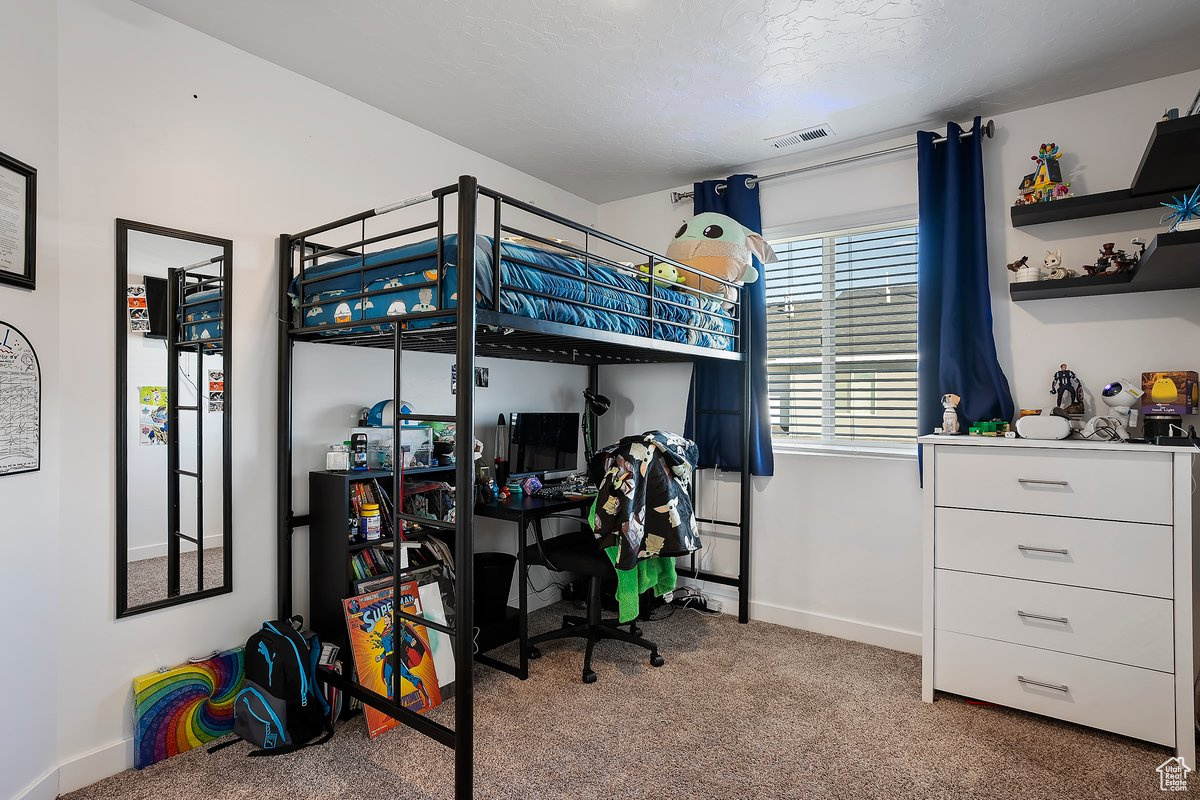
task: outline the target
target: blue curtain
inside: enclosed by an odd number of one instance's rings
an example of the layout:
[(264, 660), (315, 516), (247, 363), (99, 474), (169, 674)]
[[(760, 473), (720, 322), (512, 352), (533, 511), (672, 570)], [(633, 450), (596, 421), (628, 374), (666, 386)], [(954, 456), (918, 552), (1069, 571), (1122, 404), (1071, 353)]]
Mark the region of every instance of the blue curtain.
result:
[(1000, 366), (994, 341), (985, 226), (984, 187), (980, 117), (975, 117), (970, 137), (962, 138), (962, 128), (952, 121), (947, 126), (946, 140), (935, 145), (935, 132), (917, 132), (919, 202), (918, 323), (918, 434), (929, 434), (943, 423), (942, 395), (949, 393), (961, 395), (960, 422), (1014, 418), (1014, 406), (1007, 380)]
[[(703, 360), (695, 364), (695, 398), (689, 398), (685, 435), (696, 441), (699, 451), (699, 466), (741, 471), (741, 420), (737, 414), (700, 414), (693, 420), (693, 409), (704, 410), (739, 411), (742, 405), (743, 387), (740, 363)], [(771, 476), (774, 468), (767, 389), (766, 365), (765, 294), (763, 268), (756, 258), (755, 265), (761, 277), (743, 290), (743, 310), (750, 324), (752, 356), (750, 470), (752, 475)], [(733, 175), (725, 180), (694, 183), (694, 213), (717, 212), (731, 217), (753, 231), (761, 233), (761, 217), (758, 187), (748, 188), (745, 181), (750, 175)], [(724, 186), (718, 194), (717, 185)]]

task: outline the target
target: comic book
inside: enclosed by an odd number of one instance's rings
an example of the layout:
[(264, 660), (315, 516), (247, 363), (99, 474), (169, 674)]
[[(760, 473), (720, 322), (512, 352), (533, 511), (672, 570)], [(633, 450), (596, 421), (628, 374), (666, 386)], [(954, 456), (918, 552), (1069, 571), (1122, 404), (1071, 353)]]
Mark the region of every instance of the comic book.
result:
[[(359, 684), (381, 695), (393, 698), (391, 653), (396, 643), (393, 611), (394, 605), (392, 588), (388, 588), (343, 600), (351, 648)], [(400, 706), (422, 714), (440, 704), (442, 699), (426, 627), (398, 618), (400, 634), (397, 667), (400, 672)], [(373, 738), (395, 726), (398, 722), (382, 712), (367, 706), (366, 715), (369, 735)], [(401, 585), (400, 609), (415, 616), (420, 613), (420, 603), (416, 583), (411, 581)]]

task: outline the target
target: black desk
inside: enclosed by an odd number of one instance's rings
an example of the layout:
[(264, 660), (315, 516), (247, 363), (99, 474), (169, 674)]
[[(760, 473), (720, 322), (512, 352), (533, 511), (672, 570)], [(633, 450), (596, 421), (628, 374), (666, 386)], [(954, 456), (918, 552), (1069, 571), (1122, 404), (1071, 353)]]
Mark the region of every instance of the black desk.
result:
[[(476, 516), (515, 522), (518, 535), (517, 560), (517, 577), (519, 584), (517, 618), (517, 639), (519, 643), (519, 666), (514, 666), (489, 656), (483, 648), (475, 655), (475, 660), (524, 680), (528, 678), (528, 597), (527, 562), (525, 553), (530, 525), (536, 530), (538, 536), (542, 535), (541, 522), (550, 515), (576, 510), (585, 511), (590, 508), (594, 500), (594, 495), (577, 498), (541, 498), (524, 494), (511, 496), (508, 500), (497, 499), (487, 503), (477, 504), (474, 512)], [(488, 643), (489, 651), (510, 640)]]

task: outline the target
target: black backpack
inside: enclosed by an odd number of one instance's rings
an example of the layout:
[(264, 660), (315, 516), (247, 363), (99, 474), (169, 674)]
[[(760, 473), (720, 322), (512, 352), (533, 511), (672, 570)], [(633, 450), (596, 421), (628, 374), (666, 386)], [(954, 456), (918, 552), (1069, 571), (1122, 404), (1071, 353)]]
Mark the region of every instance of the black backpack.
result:
[[(316, 634), (302, 631), (302, 617), (264, 622), (261, 629), (248, 639), (245, 648), (245, 682), (234, 703), (234, 733), (262, 750), (251, 754), (257, 756), (280, 754), (313, 744), (322, 744), (332, 736), (329, 705), (317, 684), (316, 671), (321, 645)], [(327, 734), (318, 742), (311, 741), (323, 733)]]

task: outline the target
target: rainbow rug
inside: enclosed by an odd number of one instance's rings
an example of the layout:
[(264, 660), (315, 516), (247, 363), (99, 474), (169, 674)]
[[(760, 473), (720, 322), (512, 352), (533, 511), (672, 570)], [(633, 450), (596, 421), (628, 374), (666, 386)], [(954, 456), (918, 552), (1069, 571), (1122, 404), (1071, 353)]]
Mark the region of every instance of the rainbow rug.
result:
[(234, 700), (242, 685), (244, 673), (244, 648), (238, 647), (203, 660), (135, 678), (133, 682), (135, 766), (140, 769), (204, 744), (232, 732)]

